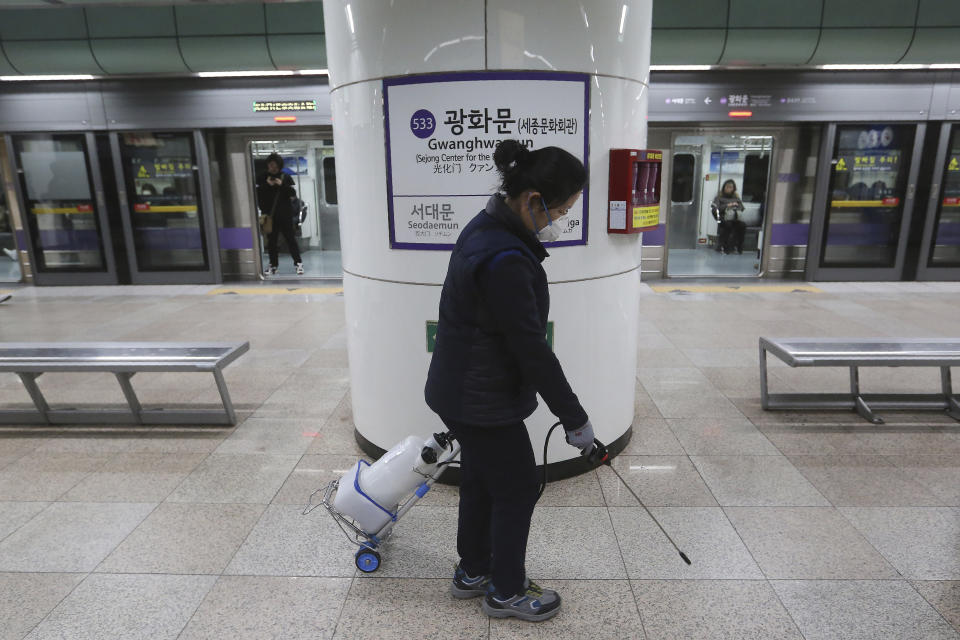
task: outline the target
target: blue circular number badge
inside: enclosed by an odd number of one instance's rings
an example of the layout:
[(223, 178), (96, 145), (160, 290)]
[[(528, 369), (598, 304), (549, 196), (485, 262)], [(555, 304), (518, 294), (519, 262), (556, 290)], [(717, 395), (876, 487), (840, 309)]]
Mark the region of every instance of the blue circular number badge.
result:
[(436, 121), (432, 113), (425, 109), (418, 109), (412, 116), (410, 122), (410, 127), (413, 134), (422, 139), (430, 137), (434, 132), (436, 128)]

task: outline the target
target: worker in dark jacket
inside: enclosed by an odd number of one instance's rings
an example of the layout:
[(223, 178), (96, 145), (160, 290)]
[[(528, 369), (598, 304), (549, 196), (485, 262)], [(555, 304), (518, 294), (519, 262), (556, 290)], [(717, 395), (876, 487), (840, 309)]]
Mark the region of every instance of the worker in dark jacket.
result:
[(283, 164), (282, 156), (274, 152), (267, 158), (267, 171), (257, 179), (256, 188), (258, 205), (261, 215), (272, 216), (272, 228), (267, 237), (267, 245), (270, 263), (267, 275), (277, 274), (279, 264), (278, 249), (278, 236), (282, 234), (292, 258), (297, 275), (302, 275), (304, 270), (294, 230), (294, 220), (293, 199), (297, 197), (293, 179), (287, 174), (282, 172)]
[(548, 255), (543, 243), (559, 239), (562, 219), (577, 201), (587, 180), (582, 162), (564, 150), (551, 146), (531, 152), (513, 139), (500, 143), (493, 158), (502, 178), (502, 192), (492, 196), (484, 209), (463, 229), (451, 257), (440, 301), (437, 341), (429, 371), (425, 394), (428, 405), (440, 416), (462, 447), (459, 519), (457, 548), (461, 559), (455, 571), (451, 592), (459, 599), (484, 595), (482, 606), (487, 615), (540, 621), (558, 613), (561, 598), (555, 591), (539, 587), (525, 576), (524, 563), (531, 516), (539, 493), (533, 448), (523, 421), (536, 410), (538, 392), (563, 425), (570, 444), (588, 453), (594, 444), (593, 428), (546, 339), (550, 300), (546, 274), (541, 264)]

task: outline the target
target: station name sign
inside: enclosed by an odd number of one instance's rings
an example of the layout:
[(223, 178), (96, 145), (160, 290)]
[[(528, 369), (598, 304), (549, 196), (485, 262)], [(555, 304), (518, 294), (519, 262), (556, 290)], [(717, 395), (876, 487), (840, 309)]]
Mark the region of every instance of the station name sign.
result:
[(288, 100), (284, 101), (253, 101), (253, 112), (310, 112), (317, 111), (317, 104), (315, 100)]

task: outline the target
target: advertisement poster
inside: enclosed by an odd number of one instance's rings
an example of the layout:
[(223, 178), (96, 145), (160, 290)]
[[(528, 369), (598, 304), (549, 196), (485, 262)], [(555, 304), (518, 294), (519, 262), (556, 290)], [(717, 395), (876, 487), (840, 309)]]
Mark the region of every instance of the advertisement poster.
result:
[[(564, 148), (587, 165), (589, 90), (589, 78), (586, 74), (522, 72), (474, 72), (405, 77), (383, 80), (388, 202), (391, 247), (395, 249), (430, 250), (451, 250), (463, 228), (484, 208), (490, 195), (497, 191), (499, 179), (492, 157), (500, 141), (515, 138), (532, 150), (548, 146)], [(586, 244), (588, 229), (587, 190), (565, 218), (562, 238), (548, 247)]]

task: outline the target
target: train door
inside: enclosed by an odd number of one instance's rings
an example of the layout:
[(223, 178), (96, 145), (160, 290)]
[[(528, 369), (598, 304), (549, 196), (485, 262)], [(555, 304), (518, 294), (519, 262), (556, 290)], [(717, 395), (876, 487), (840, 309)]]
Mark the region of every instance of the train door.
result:
[[(774, 136), (743, 131), (717, 131), (705, 133), (675, 135), (672, 146), (671, 188), (667, 234), (667, 275), (672, 277), (708, 276), (755, 277), (761, 274), (762, 256), (768, 184), (774, 146)], [(715, 210), (714, 201), (727, 181), (733, 181), (738, 202)]]
[(960, 126), (948, 123), (942, 126), (934, 170), (934, 177), (926, 210), (917, 278), (921, 280), (960, 280)]
[(42, 133), (7, 136), (7, 146), (17, 174), (16, 184), (28, 242), (27, 248), (35, 282), (42, 285), (116, 284), (118, 279), (110, 235), (94, 133)]
[[(274, 229), (272, 238), (256, 225), (260, 248), (260, 273), (267, 279), (311, 278), (318, 279), (342, 279), (342, 268), (334, 149), (329, 139), (296, 138), (285, 140), (250, 140), (248, 145), (253, 195), (253, 215), (258, 217), (277, 205), (260, 196), (255, 186), (261, 182), (267, 170), (267, 158), (276, 152), (284, 162), (281, 171), (292, 178), (295, 196), (289, 204), (293, 219), (293, 238), (303, 269), (302, 275), (297, 273), (295, 255), (279, 227)], [(275, 243), (276, 258), (276, 272), (271, 271), (271, 243)]]
[(807, 266), (807, 278), (813, 280), (898, 280), (902, 277), (926, 124), (831, 124), (826, 127), (819, 166)]

